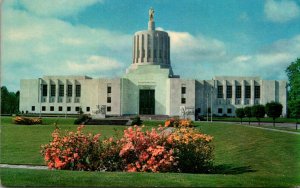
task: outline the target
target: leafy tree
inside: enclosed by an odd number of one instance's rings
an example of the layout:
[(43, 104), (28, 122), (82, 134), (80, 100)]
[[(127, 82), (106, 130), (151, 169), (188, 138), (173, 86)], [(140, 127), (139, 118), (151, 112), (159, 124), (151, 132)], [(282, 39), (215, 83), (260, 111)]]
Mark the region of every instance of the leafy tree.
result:
[(237, 117), (238, 117), (241, 119), (241, 123), (242, 125), (242, 120), (245, 116), (244, 109), (242, 108), (237, 108), (235, 112)]
[(255, 105), (251, 107), (251, 112), (254, 117), (256, 117), (257, 121), (258, 120), (260, 126), (260, 118), (263, 118), (265, 115), (265, 107), (262, 105)]
[(285, 71), (286, 71), (288, 78), (288, 107), (290, 114), (294, 114), (296, 113), (292, 111), (295, 110), (296, 110), (295, 105), (298, 103), (294, 101), (300, 100), (300, 60), (298, 57), (296, 61), (291, 63), (286, 69)]
[(267, 116), (272, 118), (273, 120), (273, 125), (275, 128), (275, 119), (279, 117), (280, 117), (281, 113), (282, 115), (282, 111), (283, 107), (282, 104), (281, 104), (277, 102), (269, 102), (271, 103), (267, 103), (265, 107), (265, 109)]
[(20, 93), (19, 91), (15, 93), (13, 92), (9, 92), (7, 88), (4, 86), (2, 86), (1, 89), (1, 114), (7, 114), (18, 113), (19, 111), (19, 97)]
[(252, 117), (252, 113), (251, 108), (252, 107), (248, 106), (244, 108), (244, 113), (247, 118), (248, 116), (248, 118), (249, 122), (248, 120), (249, 124), (250, 125), (250, 118)]
[(294, 101), (293, 102), (292, 108), (291, 111), (291, 117), (296, 118), (296, 129), (298, 129), (298, 120), (300, 117), (300, 100), (296, 100)]

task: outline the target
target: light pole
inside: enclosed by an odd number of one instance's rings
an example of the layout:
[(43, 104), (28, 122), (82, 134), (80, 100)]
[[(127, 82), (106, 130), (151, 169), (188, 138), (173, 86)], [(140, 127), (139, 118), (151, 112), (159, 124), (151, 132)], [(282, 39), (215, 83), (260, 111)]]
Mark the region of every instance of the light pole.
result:
[(213, 113), (213, 105), (212, 107), (213, 104), (212, 99), (214, 92), (215, 84), (215, 80), (213, 80), (213, 86), (211, 86), (211, 121), (212, 123)]
[(38, 78), (39, 86), (39, 101), (40, 105), (39, 110), (40, 111), (39, 116), (41, 119), (41, 110), (42, 96), (42, 78)]
[(64, 97), (65, 101), (65, 120), (67, 116), (67, 86), (68, 86), (66, 81), (65, 95)]
[(208, 110), (209, 106), (208, 102), (209, 94), (207, 90), (207, 123), (208, 121), (208, 116), (209, 110), (208, 112), (209, 108)]
[(213, 87), (211, 87), (211, 94), (210, 92), (211, 98), (211, 106), (210, 110), (211, 116), (211, 123), (212, 121), (212, 113), (213, 115), (212, 111), (213, 113), (212, 108), (212, 97), (213, 91)]

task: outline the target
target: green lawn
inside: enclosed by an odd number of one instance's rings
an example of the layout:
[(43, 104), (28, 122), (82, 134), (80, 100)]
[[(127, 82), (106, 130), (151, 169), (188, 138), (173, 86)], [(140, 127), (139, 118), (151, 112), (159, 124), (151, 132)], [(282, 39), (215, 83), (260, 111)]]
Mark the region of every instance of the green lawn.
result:
[[(1, 168), (1, 183), (5, 186), (115, 186), (145, 186), (149, 187), (160, 186), (210, 186), (231, 186), (235, 187), (244, 186), (248, 187), (259, 186), (288, 186), (288, 187), (300, 185), (300, 135), (291, 134), (258, 129), (243, 126), (218, 123), (197, 123), (197, 127), (204, 133), (212, 135), (214, 139), (213, 143), (215, 148), (215, 162), (216, 170), (215, 174), (189, 174), (167, 173), (160, 174), (150, 173), (99, 172), (89, 172), (46, 170), (12, 169)], [(50, 135), (54, 128), (55, 117), (44, 121), (47, 125), (38, 125), (30, 126), (16, 125), (12, 124), (10, 118), (2, 118), (1, 129), (1, 163), (20, 164), (33, 164), (40, 165), (44, 163), (39, 153), (40, 145), (47, 143), (50, 139)], [(100, 132), (104, 135), (113, 135), (115, 130), (121, 131), (126, 127), (120, 126), (86, 126), (86, 132)], [(58, 125), (62, 130), (69, 129), (75, 130), (76, 126), (72, 125), (73, 119), (62, 119), (58, 120)], [(145, 122), (147, 126), (154, 126), (154, 122)]]

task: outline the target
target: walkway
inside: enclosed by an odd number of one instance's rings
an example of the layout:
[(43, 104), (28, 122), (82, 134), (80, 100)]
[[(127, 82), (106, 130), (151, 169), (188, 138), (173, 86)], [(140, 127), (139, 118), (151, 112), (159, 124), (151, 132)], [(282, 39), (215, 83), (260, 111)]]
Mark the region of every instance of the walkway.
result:
[(27, 165), (23, 165), (7, 164), (0, 164), (0, 168), (8, 168), (23, 169), (33, 169), (42, 170), (46, 170), (49, 168), (46, 166), (41, 166)]
[(252, 126), (246, 125), (242, 125), (242, 126), (255, 128), (267, 130), (278, 132), (286, 133), (300, 135), (300, 132), (296, 132), (283, 130), (276, 129), (263, 127)]
[[(284, 130), (277, 129), (264, 127), (260, 127), (258, 126), (258, 122), (251, 122), (251, 123), (249, 126), (247, 121), (242, 122), (245, 124), (240, 124), (240, 122), (236, 122), (220, 121), (213, 121), (213, 123), (222, 123), (235, 124), (247, 127), (262, 129), (272, 131), (286, 133), (300, 135), (300, 132), (296, 132)], [(293, 123), (276, 123), (276, 127), (286, 127), (292, 129), (292, 127), (295, 131), (295, 124)], [(273, 127), (273, 123), (266, 122), (262, 122), (261, 125), (267, 125), (271, 127)], [(210, 121), (199, 121), (201, 122), (211, 123)], [(300, 128), (299, 124), (298, 126), (298, 130)]]

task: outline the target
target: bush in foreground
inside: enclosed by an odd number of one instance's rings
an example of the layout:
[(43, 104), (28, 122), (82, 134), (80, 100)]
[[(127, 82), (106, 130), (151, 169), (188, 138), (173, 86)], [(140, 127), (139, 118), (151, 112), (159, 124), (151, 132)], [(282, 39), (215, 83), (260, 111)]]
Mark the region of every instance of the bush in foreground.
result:
[(16, 124), (29, 125), (38, 124), (42, 124), (42, 119), (40, 118), (33, 118), (25, 117), (15, 116), (17, 117), (13, 118), (13, 122)]
[(163, 127), (153, 128), (150, 130), (143, 131), (143, 127), (134, 126), (124, 130), (124, 133), (120, 139), (115, 139), (111, 138), (100, 140), (100, 134), (94, 135), (90, 133), (85, 135), (82, 131), (83, 126), (79, 126), (77, 132), (67, 132), (62, 135), (57, 128), (52, 135), (53, 140), (50, 143), (43, 146), (41, 152), (49, 168), (60, 169), (78, 170), (99, 171), (116, 171), (139, 172), (207, 172), (212, 169), (213, 155), (213, 148), (210, 143), (213, 137), (201, 133), (193, 128), (185, 127), (181, 127), (177, 129)]
[(189, 119), (183, 119), (175, 118), (171, 118), (165, 121), (165, 127), (194, 127), (193, 122)]

